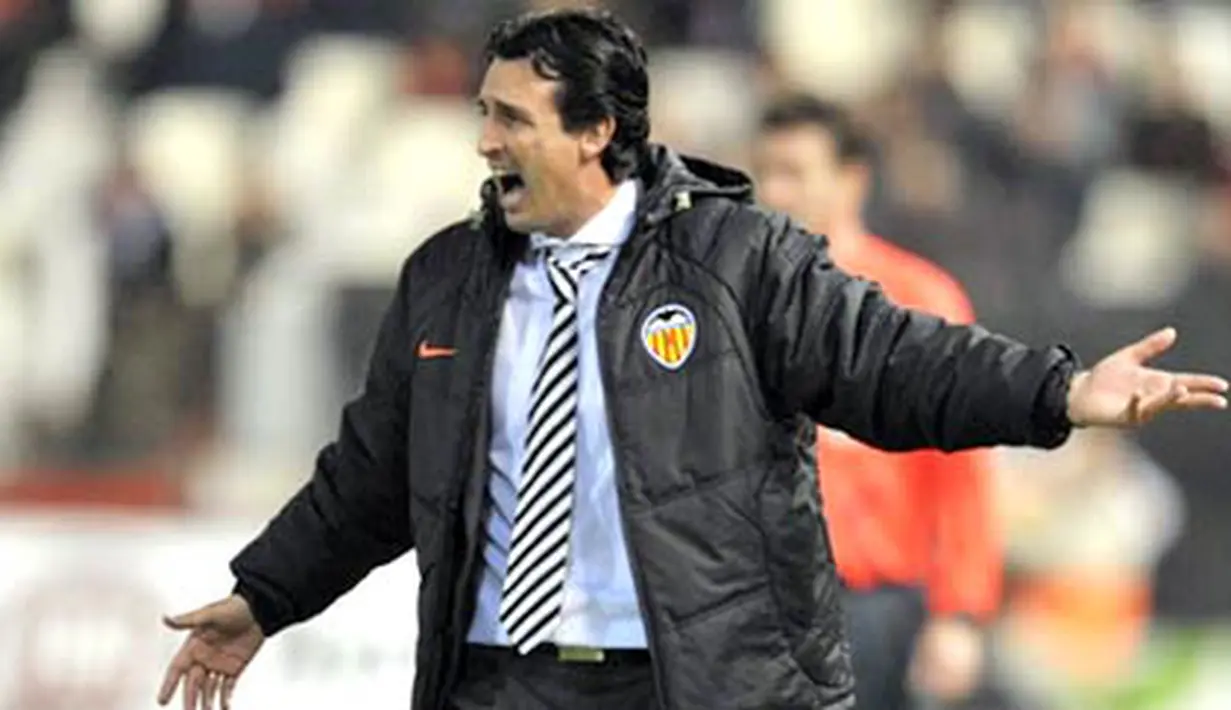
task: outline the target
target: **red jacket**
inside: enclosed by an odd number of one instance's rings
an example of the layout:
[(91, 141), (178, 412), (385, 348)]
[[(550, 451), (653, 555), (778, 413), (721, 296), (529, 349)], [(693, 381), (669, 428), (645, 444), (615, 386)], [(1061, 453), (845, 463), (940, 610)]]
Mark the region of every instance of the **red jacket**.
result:
[[(1001, 591), (1001, 551), (990, 498), (992, 453), (984, 450), (947, 454), (937, 451), (887, 453), (871, 448), (840, 433), (821, 428), (818, 434), (818, 460), (820, 485), (840, 575), (851, 588), (864, 589), (883, 584), (922, 584), (926, 589), (932, 615), (966, 614), (984, 620), (997, 608)], [(960, 322), (973, 321), (973, 310), (966, 295), (954, 279), (936, 265), (874, 236), (868, 236), (859, 251), (849, 256), (837, 255), (836, 260), (845, 271), (879, 282), (891, 301)]]

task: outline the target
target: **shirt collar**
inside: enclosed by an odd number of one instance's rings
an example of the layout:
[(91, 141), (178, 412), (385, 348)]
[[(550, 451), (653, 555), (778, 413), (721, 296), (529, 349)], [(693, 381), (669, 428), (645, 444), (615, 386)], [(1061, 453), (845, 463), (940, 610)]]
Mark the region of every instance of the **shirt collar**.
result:
[(535, 250), (561, 247), (566, 248), (570, 246), (605, 247), (615, 247), (626, 241), (631, 232), (635, 216), (638, 195), (640, 187), (636, 180), (631, 179), (621, 182), (612, 197), (604, 207), (581, 227), (574, 235), (568, 238), (553, 237), (537, 232), (530, 234), (531, 245)]

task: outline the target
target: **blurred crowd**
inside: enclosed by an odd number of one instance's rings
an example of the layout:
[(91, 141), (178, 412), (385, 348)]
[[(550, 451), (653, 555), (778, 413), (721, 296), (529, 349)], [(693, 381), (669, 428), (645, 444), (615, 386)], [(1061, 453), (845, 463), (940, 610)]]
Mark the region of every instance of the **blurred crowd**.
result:
[[(316, 449), (335, 427), (337, 406), (353, 393), (400, 261), (423, 237), (474, 208), (484, 167), (473, 151), (477, 122), (469, 98), (481, 70), (478, 49), (491, 22), (527, 8), (580, 3), (485, 0), (0, 0), (0, 487), (50, 479), (120, 480), (137, 472), (165, 482), (193, 509), (261, 516), (305, 475)], [(963, 282), (983, 323), (1035, 343), (1064, 340), (1088, 360), (1161, 324), (1175, 324), (1182, 334), (1168, 365), (1228, 374), (1231, 359), (1231, 5), (1167, 0), (612, 0), (604, 3), (640, 29), (651, 51), (654, 139), (744, 167), (759, 106), (781, 88), (804, 88), (849, 104), (877, 138), (878, 172), (868, 223), (875, 231), (943, 265)], [(1025, 688), (1101, 683), (1143, 663), (1136, 649), (1158, 633), (1147, 617), (1181, 628), (1211, 628), (1231, 616), (1231, 568), (1223, 551), (1231, 535), (1231, 418), (1216, 416), (1173, 417), (1131, 438), (1082, 432), (1059, 454), (1005, 451), (1000, 500), (1011, 566), (1002, 660)]]

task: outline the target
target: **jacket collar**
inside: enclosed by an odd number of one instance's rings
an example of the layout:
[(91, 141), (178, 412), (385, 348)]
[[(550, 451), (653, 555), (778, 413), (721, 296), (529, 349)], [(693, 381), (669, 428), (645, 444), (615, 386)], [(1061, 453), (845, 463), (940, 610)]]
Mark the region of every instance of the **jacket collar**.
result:
[[(662, 144), (650, 143), (634, 176), (644, 187), (639, 196), (636, 209), (637, 228), (651, 226), (691, 208), (696, 201), (712, 197), (723, 197), (749, 203), (753, 198), (752, 183), (748, 176), (738, 170), (697, 157), (680, 154)], [(488, 178), (480, 185), (481, 208), (472, 215), (472, 225), (482, 229), (494, 243), (503, 263), (510, 265), (523, 256), (530, 245), (528, 236), (508, 229), (504, 224), (494, 180)]]

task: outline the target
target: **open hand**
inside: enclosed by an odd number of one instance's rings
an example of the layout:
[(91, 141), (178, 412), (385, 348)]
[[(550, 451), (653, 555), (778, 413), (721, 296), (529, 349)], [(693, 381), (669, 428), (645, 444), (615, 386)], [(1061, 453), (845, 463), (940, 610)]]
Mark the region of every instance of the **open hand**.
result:
[(159, 705), (167, 705), (180, 682), (184, 681), (183, 710), (213, 709), (215, 698), (220, 696), (222, 710), (229, 710), (231, 696), (238, 678), (264, 642), (264, 635), (243, 598), (233, 595), (222, 600), (179, 616), (164, 618), (164, 622), (169, 628), (191, 632), (169, 665), (158, 698)]
[(1147, 367), (1146, 363), (1162, 354), (1174, 344), (1177, 334), (1173, 328), (1165, 328), (1102, 359), (1092, 369), (1075, 374), (1070, 387), (1068, 399), (1068, 417), (1075, 426), (1101, 426), (1134, 427), (1144, 424), (1163, 412), (1188, 409), (1226, 409), (1228, 381), (1220, 377), (1204, 374), (1178, 373)]

